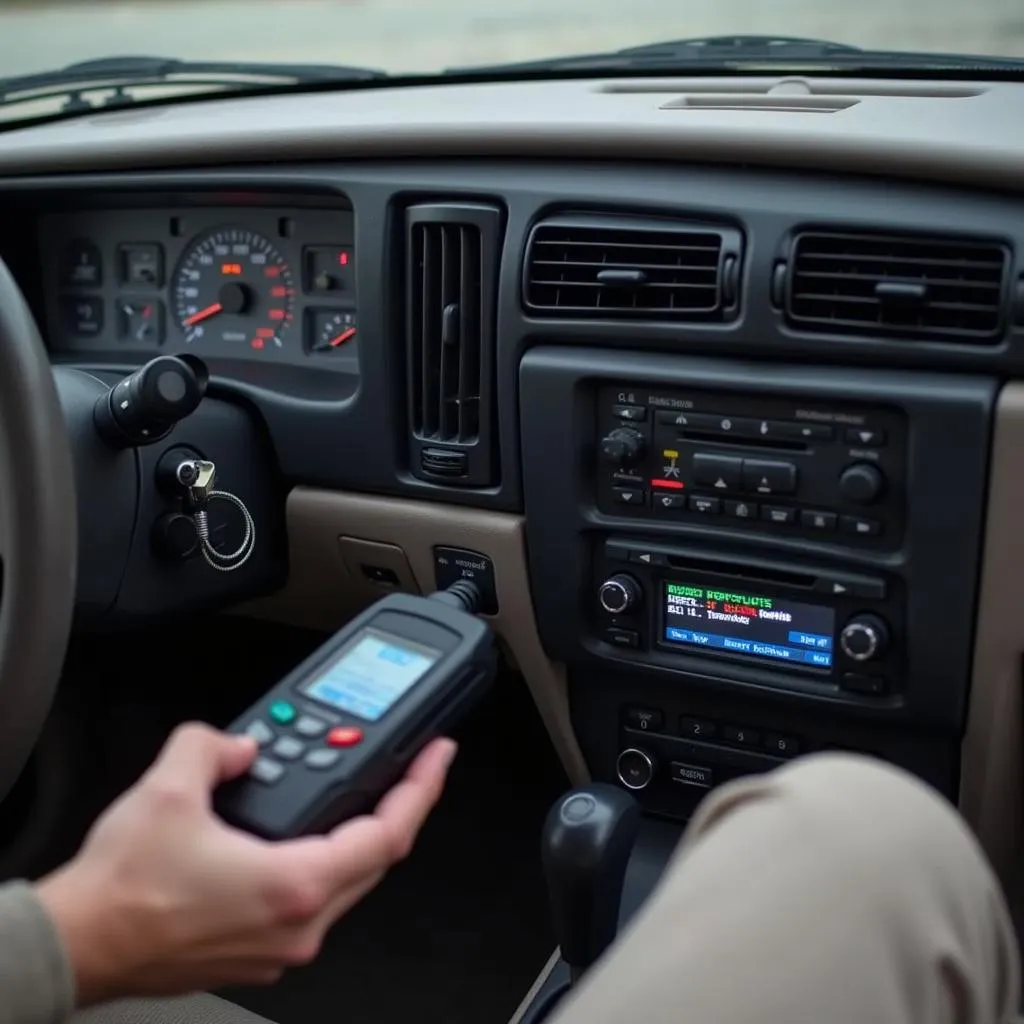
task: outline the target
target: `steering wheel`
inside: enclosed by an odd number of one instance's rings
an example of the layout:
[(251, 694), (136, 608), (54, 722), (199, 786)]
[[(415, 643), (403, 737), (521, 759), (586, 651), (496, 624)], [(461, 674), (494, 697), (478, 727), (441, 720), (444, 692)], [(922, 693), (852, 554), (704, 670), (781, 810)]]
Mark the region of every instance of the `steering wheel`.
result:
[(17, 780), (43, 728), (59, 682), (71, 628), (76, 592), (78, 533), (73, 458), (68, 432), (47, 354), (26, 301), (5, 264), (0, 259), (0, 558), (2, 562), (2, 594), (0, 598), (0, 799), (4, 798)]

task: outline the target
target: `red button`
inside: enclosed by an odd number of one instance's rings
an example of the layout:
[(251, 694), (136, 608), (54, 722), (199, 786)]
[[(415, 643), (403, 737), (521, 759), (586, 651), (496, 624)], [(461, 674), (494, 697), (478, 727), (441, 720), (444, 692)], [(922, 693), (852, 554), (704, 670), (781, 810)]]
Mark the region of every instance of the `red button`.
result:
[(359, 728), (352, 726), (343, 726), (331, 729), (328, 733), (326, 739), (327, 744), (332, 747), (350, 747), (356, 745), (362, 741), (364, 733)]

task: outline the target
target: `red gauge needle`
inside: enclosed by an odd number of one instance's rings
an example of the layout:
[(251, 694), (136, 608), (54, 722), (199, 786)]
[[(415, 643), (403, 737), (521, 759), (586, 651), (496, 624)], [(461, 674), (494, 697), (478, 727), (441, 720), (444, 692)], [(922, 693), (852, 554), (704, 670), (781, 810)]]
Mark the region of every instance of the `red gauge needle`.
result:
[(329, 347), (336, 347), (351, 339), (357, 332), (357, 328), (351, 326), (329, 341)]
[(219, 313), (223, 310), (222, 304), (218, 302), (210, 305), (192, 315), (184, 320), (184, 326), (189, 327), (194, 326)]

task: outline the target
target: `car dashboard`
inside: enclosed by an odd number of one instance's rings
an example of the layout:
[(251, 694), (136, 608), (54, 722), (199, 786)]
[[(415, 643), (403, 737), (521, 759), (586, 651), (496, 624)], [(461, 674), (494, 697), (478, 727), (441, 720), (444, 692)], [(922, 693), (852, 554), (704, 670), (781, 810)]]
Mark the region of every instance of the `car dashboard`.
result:
[[(631, 789), (651, 814), (684, 820), (707, 789), (745, 772), (768, 770), (807, 750), (863, 751), (906, 766), (958, 803), (1005, 876), (1021, 843), (1019, 661), (1024, 642), (1020, 467), (1024, 449), (1024, 205), (1018, 193), (1022, 147), (998, 131), (1020, 116), (1024, 89), (1004, 84), (738, 79), (706, 82), (585, 82), (488, 84), (240, 100), (104, 114), (12, 133), (0, 161), (1, 251), (31, 301), (53, 360), (111, 380), (159, 354), (195, 354), (211, 369), (211, 393), (251, 420), (238, 489), (272, 464), (281, 510), (261, 493), (254, 505), (280, 521), (237, 586), (145, 554), (125, 556), (162, 595), (234, 603), (244, 613), (328, 629), (390, 587), (427, 591), (461, 574), (475, 579), (572, 778), (613, 780)], [(127, 610), (136, 618), (166, 610), (151, 596)], [(204, 449), (183, 422), (172, 443)], [(117, 601), (93, 603), (116, 620)]]

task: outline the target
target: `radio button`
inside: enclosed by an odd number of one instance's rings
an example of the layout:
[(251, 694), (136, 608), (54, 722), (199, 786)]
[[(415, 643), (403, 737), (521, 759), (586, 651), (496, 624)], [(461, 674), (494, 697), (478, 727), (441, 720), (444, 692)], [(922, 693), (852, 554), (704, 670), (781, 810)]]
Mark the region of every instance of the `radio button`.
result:
[(659, 710), (633, 706), (627, 708), (625, 714), (626, 723), (628, 727), (645, 731), (655, 732), (661, 729), (664, 723), (663, 713)]
[(837, 526), (838, 518), (836, 514), (831, 512), (808, 510), (801, 511), (800, 519), (801, 525), (810, 529), (825, 531), (831, 531), (835, 530)]
[(715, 433), (719, 431), (722, 417), (704, 413), (682, 412), (665, 410), (657, 412), (657, 424), (673, 426), (681, 431), (689, 431), (707, 433)]
[(639, 634), (635, 631), (612, 627), (604, 630), (602, 635), (604, 640), (611, 645), (629, 649), (634, 649), (639, 647)]
[(878, 537), (882, 532), (882, 524), (877, 521), (859, 517), (845, 516), (840, 520), (843, 531), (848, 534), (864, 537)]
[(793, 757), (800, 753), (800, 743), (792, 737), (774, 733), (770, 733), (764, 737), (764, 749), (774, 755), (784, 757)]
[(843, 676), (840, 683), (840, 688), (845, 691), (866, 695), (875, 696), (884, 694), (887, 690), (887, 684), (885, 678), (848, 673)]
[(670, 778), (675, 782), (702, 789), (711, 789), (714, 785), (714, 776), (712, 771), (709, 767), (678, 762), (670, 762)]
[(698, 453), (693, 456), (693, 477), (695, 484), (721, 490), (739, 488), (742, 481), (743, 463), (740, 458), (721, 456), (712, 454)]
[(688, 505), (689, 510), (701, 514), (719, 514), (721, 510), (721, 502), (718, 498), (690, 496)]
[(645, 407), (633, 405), (614, 405), (612, 408), (612, 414), (615, 418), (623, 421), (636, 422), (643, 422), (646, 418), (647, 411)]
[(652, 495), (652, 506), (655, 511), (670, 511), (683, 509), (686, 505), (686, 497), (681, 494), (672, 494), (656, 493)]
[(791, 463), (756, 460), (743, 460), (742, 469), (743, 488), (760, 494), (771, 495), (794, 494), (797, 488), (797, 467)]
[(784, 438), (789, 439), (809, 441), (809, 440), (830, 441), (834, 438), (835, 432), (833, 427), (827, 424), (795, 422), (785, 422), (778, 425)]
[(628, 561), (650, 566), (659, 566), (667, 564), (667, 557), (660, 552), (656, 552), (640, 549), (631, 549), (628, 554)]
[(615, 503), (625, 505), (644, 506), (646, 493), (643, 489), (638, 488), (615, 487), (612, 492)]
[(780, 525), (788, 525), (793, 524), (796, 520), (796, 510), (791, 508), (772, 506), (761, 506), (761, 518), (766, 521)]
[(847, 428), (845, 435), (845, 443), (852, 446), (860, 446), (879, 447), (884, 445), (886, 441), (886, 436), (883, 429), (858, 428)]
[(739, 726), (725, 726), (722, 730), (722, 737), (726, 742), (740, 746), (750, 747), (760, 745), (761, 739), (760, 734), (755, 730)]
[(740, 501), (725, 501), (725, 514), (733, 518), (746, 519), (756, 519), (759, 514), (759, 507), (756, 503), (752, 503)]
[(679, 730), (681, 735), (693, 740), (706, 741), (713, 739), (717, 732), (717, 725), (713, 722), (687, 716), (682, 716), (679, 721)]

